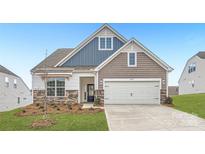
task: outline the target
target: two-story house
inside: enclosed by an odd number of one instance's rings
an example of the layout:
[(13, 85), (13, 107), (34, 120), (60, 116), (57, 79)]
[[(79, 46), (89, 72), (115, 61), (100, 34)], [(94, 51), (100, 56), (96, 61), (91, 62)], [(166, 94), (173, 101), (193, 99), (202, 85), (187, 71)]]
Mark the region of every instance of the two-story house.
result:
[(22, 107), (28, 105), (32, 103), (32, 97), (30, 89), (27, 86), (21, 78), (6, 68), (0, 65), (0, 111), (6, 111), (17, 108)]
[(190, 58), (187, 62), (182, 73), (178, 83), (179, 83), (179, 93), (180, 95), (185, 94), (203, 93), (205, 93), (205, 52), (198, 52), (198, 53)]

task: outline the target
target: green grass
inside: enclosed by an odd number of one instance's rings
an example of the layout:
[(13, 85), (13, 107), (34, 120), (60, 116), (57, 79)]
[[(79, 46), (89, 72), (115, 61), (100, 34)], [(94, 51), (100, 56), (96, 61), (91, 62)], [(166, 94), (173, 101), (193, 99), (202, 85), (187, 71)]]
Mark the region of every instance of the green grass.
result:
[(173, 102), (176, 109), (193, 114), (198, 116), (202, 118), (205, 118), (205, 94), (192, 94), (188, 95), (185, 95), (173, 96)]
[(26, 131), (33, 130), (42, 131), (40, 130), (49, 131), (104, 131), (108, 130), (107, 122), (106, 120), (105, 113), (101, 112), (93, 114), (49, 114), (48, 117), (54, 119), (56, 123), (55, 125), (49, 127), (39, 128), (33, 129), (35, 128), (31, 128), (31, 125), (33, 121), (38, 119), (42, 119), (42, 115), (36, 116), (28, 116), (20, 117), (15, 115), (15, 113), (19, 111), (20, 109), (10, 111), (6, 112), (0, 112), (0, 131)]

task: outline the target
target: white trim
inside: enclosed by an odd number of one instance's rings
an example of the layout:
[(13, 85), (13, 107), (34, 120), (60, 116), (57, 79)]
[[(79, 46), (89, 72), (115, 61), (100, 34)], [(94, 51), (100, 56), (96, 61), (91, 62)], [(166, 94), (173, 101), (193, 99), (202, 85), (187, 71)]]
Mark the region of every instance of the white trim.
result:
[(104, 78), (103, 81), (103, 88), (104, 90), (105, 82), (108, 81), (131, 81), (129, 82), (138, 81), (156, 81), (160, 82), (160, 90), (162, 88), (161, 83), (161, 78)]
[[(113, 36), (98, 36), (98, 50), (101, 51), (110, 51), (108, 50), (112, 51), (113, 49)], [(100, 38), (101, 40), (101, 38), (105, 38), (105, 48), (101, 48)], [(107, 38), (111, 38), (111, 48), (107, 48)]]
[(78, 103), (81, 103), (81, 79), (80, 81), (81, 76), (79, 76), (78, 80), (79, 80), (78, 84), (79, 82), (78, 89), (79, 89), (78, 92)]
[(168, 72), (166, 72), (166, 97), (168, 97)]
[(126, 43), (127, 41), (127, 39), (125, 38), (110, 26), (107, 24), (105, 24), (102, 26), (96, 31), (86, 39), (82, 42), (73, 50), (66, 56), (55, 65), (54, 67), (61, 66), (74, 55), (81, 49), (85, 46), (91, 41), (94, 39), (97, 34), (98, 33), (103, 29), (107, 27), (110, 30), (115, 34), (116, 34), (116, 35), (118, 38), (119, 39), (123, 42)]
[(33, 73), (37, 75), (39, 74), (43, 74), (56, 75), (72, 75), (72, 73)]
[(96, 72), (95, 81), (96, 81), (95, 86), (95, 90), (98, 90), (98, 72)]
[(174, 69), (172, 68), (167, 64), (158, 58), (156, 55), (146, 48), (135, 39), (132, 39), (130, 40), (119, 49), (111, 56), (101, 63), (95, 70), (98, 71), (101, 69), (111, 61), (118, 55), (120, 54), (121, 50), (129, 44), (133, 42), (134, 42), (145, 50), (144, 53), (148, 56), (163, 68), (169, 72), (170, 72)]
[[(128, 67), (136, 67), (137, 65), (137, 52), (135, 51), (131, 51), (127, 52), (127, 63)], [(134, 65), (130, 65), (130, 53), (134, 53), (135, 55), (134, 54), (135, 58), (135, 64)]]

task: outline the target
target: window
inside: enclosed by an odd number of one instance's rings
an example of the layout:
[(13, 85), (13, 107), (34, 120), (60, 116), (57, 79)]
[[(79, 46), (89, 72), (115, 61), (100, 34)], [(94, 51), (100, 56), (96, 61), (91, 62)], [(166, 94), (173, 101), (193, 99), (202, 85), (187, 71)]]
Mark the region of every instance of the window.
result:
[(191, 63), (188, 67), (188, 73), (191, 73), (196, 71), (196, 64), (194, 62), (192, 65)]
[(105, 38), (100, 38), (100, 49), (105, 49)]
[(17, 81), (18, 80), (14, 79), (14, 88), (17, 88)]
[(17, 98), (17, 103), (20, 104), (20, 97)]
[(99, 50), (113, 50), (113, 37), (99, 37)]
[(56, 94), (57, 92), (57, 96), (65, 96), (65, 82), (64, 78), (59, 78), (57, 79), (56, 80), (57, 86), (56, 90), (57, 88), (56, 92), (57, 90)]
[(195, 84), (194, 80), (193, 79), (191, 83), (192, 87), (193, 89), (195, 85)]
[(5, 77), (5, 86), (8, 87), (9, 87), (9, 78), (7, 77)]
[(65, 79), (63, 78), (49, 78), (47, 81), (47, 96), (65, 96)]
[(136, 52), (129, 52), (128, 55), (128, 66), (131, 67), (136, 66)]

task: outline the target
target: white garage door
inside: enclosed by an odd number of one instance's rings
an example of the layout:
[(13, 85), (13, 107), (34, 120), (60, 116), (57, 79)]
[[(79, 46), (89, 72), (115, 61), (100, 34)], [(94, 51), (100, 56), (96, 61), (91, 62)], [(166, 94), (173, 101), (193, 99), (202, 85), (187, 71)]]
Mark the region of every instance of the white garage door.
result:
[(158, 81), (105, 81), (104, 84), (104, 99), (105, 97), (104, 103), (107, 104), (159, 104), (160, 102), (160, 82)]

